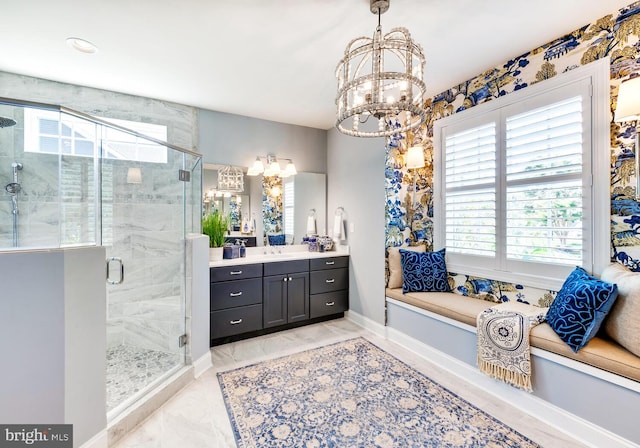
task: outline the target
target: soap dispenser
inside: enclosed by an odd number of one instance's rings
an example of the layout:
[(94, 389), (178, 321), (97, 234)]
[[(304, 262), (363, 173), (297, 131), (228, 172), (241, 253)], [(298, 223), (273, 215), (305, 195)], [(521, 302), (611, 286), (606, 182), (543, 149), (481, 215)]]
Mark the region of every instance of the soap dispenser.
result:
[(245, 244), (246, 240), (241, 240), (240, 251), (240, 257), (242, 258), (246, 257), (246, 246)]

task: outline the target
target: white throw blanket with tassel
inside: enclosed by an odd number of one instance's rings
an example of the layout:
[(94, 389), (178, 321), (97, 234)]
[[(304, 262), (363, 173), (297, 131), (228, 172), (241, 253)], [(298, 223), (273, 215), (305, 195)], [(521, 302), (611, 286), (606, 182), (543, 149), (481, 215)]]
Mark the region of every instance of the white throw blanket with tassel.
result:
[(529, 333), (532, 327), (544, 321), (547, 309), (534, 307), (519, 302), (506, 302), (487, 309), (478, 315), (477, 320), (478, 363), (480, 370), (491, 377), (497, 379), (528, 392), (532, 392)]

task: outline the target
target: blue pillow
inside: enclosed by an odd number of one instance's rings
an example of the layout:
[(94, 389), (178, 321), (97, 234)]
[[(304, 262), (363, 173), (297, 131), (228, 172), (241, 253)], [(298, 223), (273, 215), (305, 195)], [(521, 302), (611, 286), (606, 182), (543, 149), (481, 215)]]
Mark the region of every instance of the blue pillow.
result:
[(285, 245), (285, 235), (283, 234), (278, 234), (276, 235), (268, 235), (268, 244), (274, 246)]
[(435, 252), (417, 252), (400, 249), (401, 261), (403, 277), (403, 293), (425, 291), (450, 292), (450, 290), (445, 260), (445, 249)]
[(614, 303), (618, 293), (617, 285), (600, 280), (590, 275), (580, 267), (576, 267), (565, 281), (547, 313), (546, 319), (552, 328), (571, 349), (576, 352), (585, 346), (597, 333), (604, 319)]

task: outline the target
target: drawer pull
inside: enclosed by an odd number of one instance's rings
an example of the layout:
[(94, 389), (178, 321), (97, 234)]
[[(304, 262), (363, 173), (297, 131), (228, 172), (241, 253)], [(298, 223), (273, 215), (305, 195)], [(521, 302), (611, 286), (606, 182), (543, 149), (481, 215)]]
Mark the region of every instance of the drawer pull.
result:
[(242, 295), (243, 293), (241, 290), (240, 292), (232, 293), (229, 294), (231, 298), (232, 297), (237, 297)]
[(326, 279), (325, 282), (328, 283), (334, 283), (335, 281), (335, 279)]
[(230, 271), (230, 275), (238, 275), (242, 274), (243, 271), (241, 270), (237, 271)]
[(325, 264), (328, 265), (334, 265), (335, 263), (335, 261), (326, 261)]
[(243, 320), (241, 319), (236, 319), (238, 320), (233, 320), (229, 322), (232, 325), (234, 325), (242, 323)]
[(334, 306), (335, 304), (335, 302), (333, 301), (331, 302), (326, 302), (325, 305), (328, 306)]

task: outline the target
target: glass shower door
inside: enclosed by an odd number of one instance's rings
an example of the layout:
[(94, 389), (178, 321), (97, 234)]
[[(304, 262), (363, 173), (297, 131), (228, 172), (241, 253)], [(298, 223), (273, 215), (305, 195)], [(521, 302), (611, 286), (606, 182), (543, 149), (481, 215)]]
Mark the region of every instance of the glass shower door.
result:
[(184, 164), (184, 154), (178, 151), (117, 129), (103, 127), (101, 143), (101, 239), (109, 261), (109, 276), (107, 290), (107, 409), (110, 418), (119, 413), (184, 364), (186, 350), (180, 340), (185, 331), (184, 271), (185, 197), (185, 183), (178, 178)]

